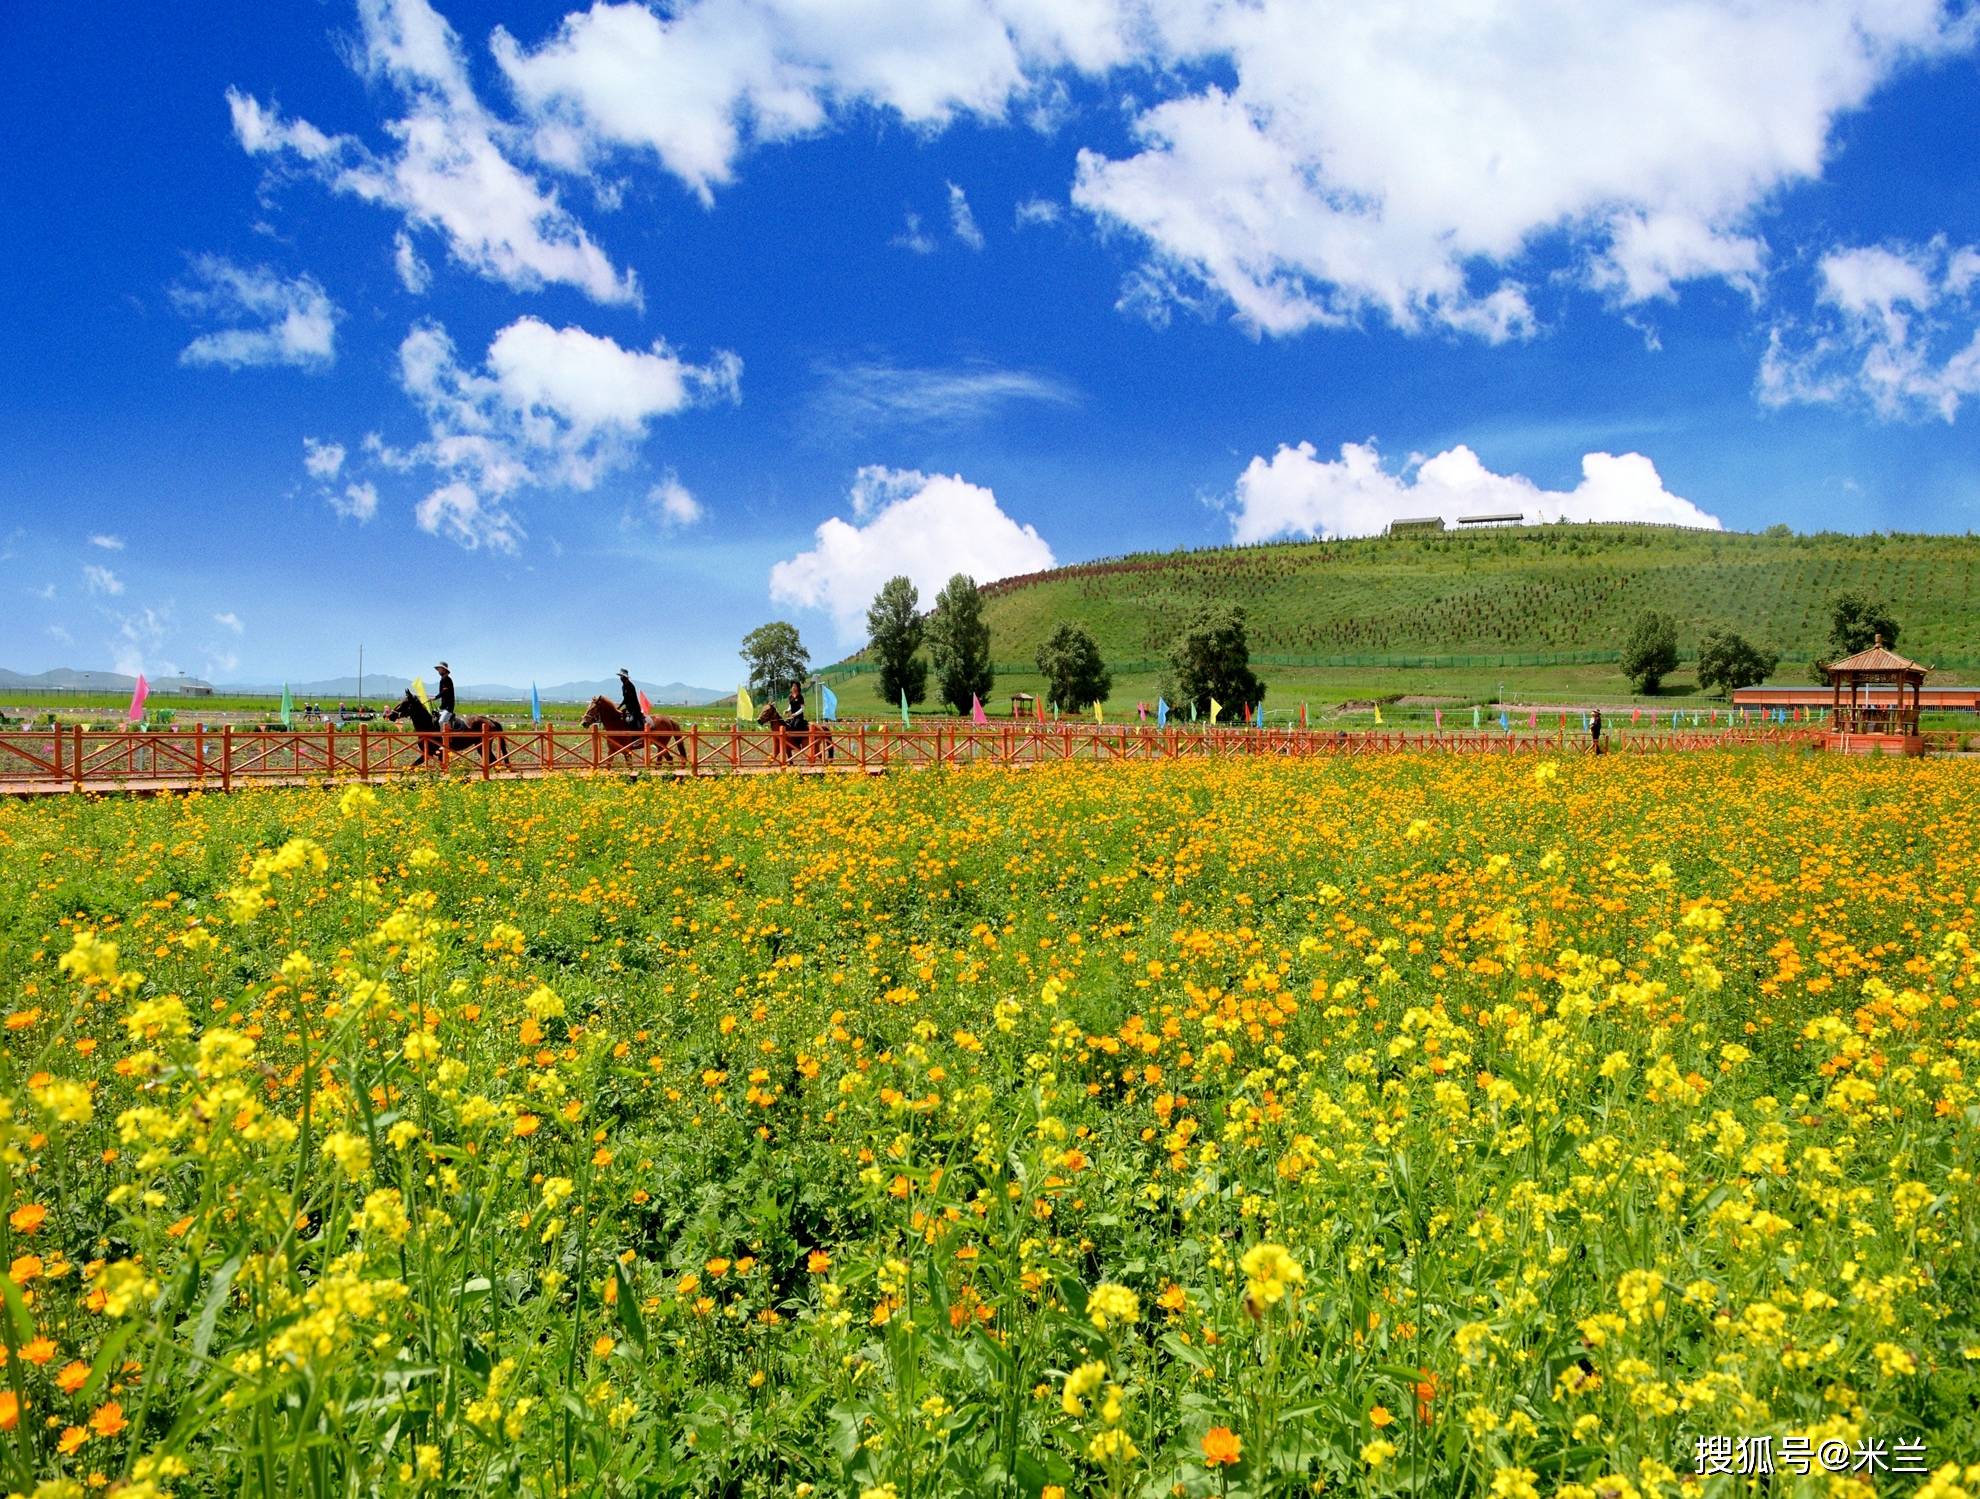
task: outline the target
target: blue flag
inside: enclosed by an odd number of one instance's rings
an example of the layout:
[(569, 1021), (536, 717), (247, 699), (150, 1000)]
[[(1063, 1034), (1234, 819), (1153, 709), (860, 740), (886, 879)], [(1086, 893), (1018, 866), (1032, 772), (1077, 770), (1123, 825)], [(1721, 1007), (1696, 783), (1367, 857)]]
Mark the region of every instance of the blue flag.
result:
[(531, 719), (533, 723), (541, 723), (543, 718), (540, 700), (536, 684), (532, 683), (530, 700), (531, 710)]
[(1499, 726), (1503, 732), (1510, 732), (1507, 712), (1502, 709), (1498, 716)]
[(1169, 710), (1169, 706), (1164, 699), (1158, 696), (1157, 711), (1158, 728), (1165, 728)]
[(1472, 717), (1473, 721), (1472, 726), (1474, 730), (1479, 729), (1481, 724), (1481, 707), (1474, 704)]
[(821, 683), (821, 718), (826, 721), (833, 721), (837, 719), (838, 703), (836, 695), (829, 686)]
[(911, 727), (908, 702), (903, 688), (900, 693), (900, 711), (903, 727)]

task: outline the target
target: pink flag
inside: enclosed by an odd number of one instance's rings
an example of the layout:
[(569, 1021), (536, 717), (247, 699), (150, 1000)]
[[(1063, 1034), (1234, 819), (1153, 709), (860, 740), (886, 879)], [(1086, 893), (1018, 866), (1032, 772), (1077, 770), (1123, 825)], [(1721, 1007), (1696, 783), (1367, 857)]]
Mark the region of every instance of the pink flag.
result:
[(1529, 730), (1537, 729), (1537, 710), (1529, 709)]
[(976, 694), (972, 694), (971, 720), (974, 725), (987, 725), (987, 717), (979, 698)]
[(1438, 730), (1441, 730), (1442, 724), (1442, 719), (1441, 708), (1436, 708), (1434, 712), (1435, 725)]
[(651, 716), (654, 711), (645, 691), (640, 689), (636, 695), (643, 714)]
[(135, 723), (141, 719), (145, 703), (150, 691), (146, 678), (140, 673), (134, 685), (133, 695), (127, 714), (128, 721)]

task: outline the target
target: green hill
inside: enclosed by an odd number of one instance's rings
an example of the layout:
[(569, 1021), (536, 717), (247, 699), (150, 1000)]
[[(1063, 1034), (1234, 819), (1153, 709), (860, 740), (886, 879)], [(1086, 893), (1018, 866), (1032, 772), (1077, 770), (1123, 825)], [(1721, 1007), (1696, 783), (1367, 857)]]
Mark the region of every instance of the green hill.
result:
[[(1089, 626), (1116, 675), (1115, 704), (1150, 697), (1176, 629), (1203, 602), (1230, 599), (1248, 609), (1254, 663), (1277, 704), (1414, 693), (1489, 699), (1500, 687), (1528, 698), (1622, 700), (1629, 692), (1613, 659), (1628, 624), (1645, 609), (1663, 610), (1679, 621), (1681, 651), (1689, 657), (1706, 631), (1725, 627), (1782, 652), (1779, 679), (1800, 683), (1827, 636), (1827, 601), (1845, 588), (1861, 588), (1887, 601), (1901, 625), (1903, 652), (1937, 667), (1980, 674), (1980, 537), (1939, 535), (1737, 534), (1630, 525), (1559, 525), (1456, 534), (1296, 543), (1127, 556), (1005, 581), (986, 590), (1000, 697), (1038, 687), (1032, 654), (1058, 622), (1073, 618)], [(833, 672), (847, 712), (879, 709), (870, 667), (858, 655)], [(1664, 691), (1680, 697), (1694, 689), (1683, 672)]]

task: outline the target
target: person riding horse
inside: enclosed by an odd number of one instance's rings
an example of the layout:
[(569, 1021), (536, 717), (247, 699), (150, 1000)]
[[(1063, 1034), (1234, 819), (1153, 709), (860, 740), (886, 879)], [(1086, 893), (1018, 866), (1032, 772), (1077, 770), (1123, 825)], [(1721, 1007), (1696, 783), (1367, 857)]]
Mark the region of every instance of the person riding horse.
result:
[(794, 681), (789, 688), (784, 716), (784, 728), (790, 734), (802, 739), (809, 735), (809, 725), (806, 717), (804, 693), (801, 684)]
[(435, 669), (438, 674), (438, 687), (435, 695), (439, 726), (443, 732), (453, 727), (455, 720), (455, 686), (447, 663), (441, 660)]
[(627, 728), (637, 730), (645, 728), (645, 714), (640, 704), (638, 691), (626, 668), (622, 667), (618, 671), (621, 699), (621, 712)]

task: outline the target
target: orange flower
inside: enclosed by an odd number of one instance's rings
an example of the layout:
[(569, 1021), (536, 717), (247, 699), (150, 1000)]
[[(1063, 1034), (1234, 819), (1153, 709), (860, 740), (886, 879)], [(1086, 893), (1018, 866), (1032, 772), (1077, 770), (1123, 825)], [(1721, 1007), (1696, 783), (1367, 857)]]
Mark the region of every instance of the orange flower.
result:
[(99, 1408), (89, 1419), (89, 1427), (96, 1435), (106, 1438), (112, 1437), (127, 1429), (128, 1425), (119, 1402), (111, 1401)]
[(16, 1208), (9, 1216), (9, 1223), (14, 1231), (25, 1234), (32, 1234), (38, 1230), (47, 1217), (47, 1210), (43, 1205), (30, 1203)]
[(63, 1393), (72, 1395), (86, 1383), (90, 1372), (88, 1365), (80, 1361), (72, 1361), (61, 1369), (55, 1377), (56, 1384)]
[(11, 1390), (0, 1390), (0, 1432), (12, 1432), (18, 1424), (20, 1408), (16, 1397)]
[(1395, 1418), (1384, 1405), (1378, 1404), (1371, 1409), (1368, 1420), (1378, 1429), (1385, 1428), (1393, 1423)]
[(514, 1134), (518, 1137), (527, 1137), (534, 1134), (540, 1128), (540, 1121), (538, 1117), (530, 1114), (520, 1114), (516, 1119), (514, 1125)]
[(89, 1434), (84, 1427), (72, 1425), (64, 1429), (57, 1442), (58, 1450), (64, 1456), (71, 1455), (88, 1441)]
[(821, 1250), (812, 1250), (808, 1256), (807, 1261), (807, 1271), (814, 1275), (823, 1275), (830, 1269), (831, 1258), (828, 1252)]
[(17, 1257), (11, 1264), (8, 1277), (18, 1286), (25, 1286), (42, 1275), (45, 1263), (38, 1255), (28, 1254)]
[(1216, 1426), (1209, 1429), (1202, 1439), (1201, 1444), (1207, 1466), (1214, 1468), (1220, 1465), (1234, 1465), (1240, 1460), (1242, 1447), (1240, 1437), (1226, 1426)]
[(44, 1336), (38, 1336), (30, 1341), (21, 1348), (21, 1356), (29, 1363), (38, 1366), (45, 1365), (51, 1361), (56, 1351), (56, 1343)]

